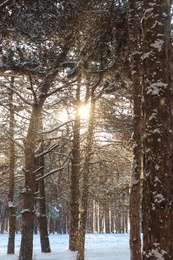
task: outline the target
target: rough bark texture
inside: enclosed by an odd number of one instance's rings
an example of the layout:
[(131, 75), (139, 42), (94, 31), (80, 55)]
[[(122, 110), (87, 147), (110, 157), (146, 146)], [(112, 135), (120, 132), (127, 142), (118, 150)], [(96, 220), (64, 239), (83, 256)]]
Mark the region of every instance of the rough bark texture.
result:
[[(20, 255), (20, 260), (24, 257), (28, 260), (32, 259), (33, 234), (34, 224), (35, 207), (36, 177), (35, 171), (40, 167), (43, 167), (39, 174), (44, 175), (44, 155), (37, 157), (35, 151), (39, 144), (41, 148), (38, 152), (42, 153), (43, 149), (42, 144), (42, 138), (40, 133), (42, 129), (42, 122), (41, 117), (42, 103), (40, 103), (40, 106), (34, 104), (33, 108), (28, 133), (26, 140), (25, 147), (25, 179), (25, 188), (23, 193), (24, 195), (24, 209), (22, 215), (22, 237)], [(38, 218), (39, 222), (40, 234), (41, 248), (42, 252), (50, 252), (50, 246), (48, 236), (47, 226), (46, 211), (45, 200), (44, 179), (40, 179), (37, 186), (39, 193), (39, 211)]]
[(129, 38), (131, 53), (131, 73), (133, 88), (133, 148), (133, 159), (131, 173), (130, 198), (130, 244), (131, 260), (141, 259), (141, 240), (140, 236), (141, 232), (140, 223), (141, 225), (140, 218), (140, 194), (141, 188), (140, 190), (141, 164), (141, 105), (141, 99), (142, 89), (140, 77), (140, 58), (139, 54), (140, 50), (140, 26), (137, 22), (137, 16), (136, 9), (135, 0), (131, 0), (129, 7), (128, 27), (129, 31)]
[(87, 136), (86, 145), (86, 149), (83, 170), (83, 178), (82, 183), (83, 181), (82, 193), (81, 210), (80, 214), (80, 218), (79, 223), (80, 221), (79, 230), (79, 234), (78, 251), (78, 255), (77, 259), (79, 260), (83, 260), (85, 259), (84, 255), (85, 247), (85, 242), (86, 226), (87, 214), (89, 190), (89, 165), (91, 157), (92, 146), (93, 140), (94, 118), (95, 102), (95, 98), (93, 97), (92, 96), (91, 105), (90, 118), (89, 120)]
[(38, 108), (35, 104), (32, 111), (30, 123), (27, 136), (25, 142), (25, 170), (24, 168), (25, 174), (25, 187), (23, 190), (24, 203), (24, 207), (22, 213), (22, 237), (20, 251), (19, 260), (30, 260), (32, 259), (33, 247), (33, 241), (34, 219), (34, 215), (35, 213), (34, 208), (34, 204), (35, 182), (35, 176), (34, 172), (35, 168), (34, 161), (34, 153), (36, 142), (37, 124), (38, 120), (37, 116), (39, 113)]
[[(45, 253), (51, 252), (50, 244), (49, 242), (47, 225), (46, 208), (45, 188), (44, 182), (44, 178), (40, 178), (44, 176), (44, 166), (45, 164), (44, 159), (44, 155), (40, 153), (44, 152), (43, 151), (43, 141), (41, 136), (40, 141), (42, 142), (38, 145), (40, 145), (39, 154), (41, 155), (36, 158), (35, 159), (35, 164), (37, 169), (41, 167), (41, 169), (38, 174), (37, 177), (42, 179), (40, 179), (38, 180), (37, 191), (38, 194), (36, 206), (37, 206), (37, 212), (36, 213), (39, 225), (40, 237), (41, 247), (41, 251)], [(42, 120), (41, 120), (40, 121), (39, 128), (40, 129), (39, 132), (43, 131), (42, 130)], [(41, 116), (40, 114), (40, 118), (41, 119)]]
[[(77, 251), (78, 249), (78, 237), (79, 217), (79, 197), (80, 199), (79, 188), (80, 166), (80, 117), (78, 113), (78, 108), (76, 111), (76, 116), (74, 124), (73, 133), (73, 141), (72, 156), (71, 165), (72, 163), (71, 170), (71, 193), (70, 214), (70, 222), (69, 245), (69, 249), (73, 251)], [(80, 103), (80, 86), (78, 86), (76, 96), (77, 108)]]
[(172, 201), (171, 191), (172, 183), (172, 176), (171, 172), (172, 166), (172, 117), (171, 113), (172, 93), (172, 84), (170, 78), (171, 46), (170, 39), (170, 7), (171, 1), (164, 1), (144, 0), (143, 30), (144, 54), (143, 59), (143, 63), (144, 99), (144, 118), (145, 122), (144, 133), (144, 176), (143, 199), (143, 259), (151, 260), (158, 259), (173, 259), (172, 244), (172, 231), (171, 227), (172, 217), (171, 213)]
[[(14, 185), (15, 165), (15, 155), (14, 136), (14, 114), (13, 97), (13, 93), (14, 92), (10, 91), (9, 96), (9, 104), (10, 120), (9, 133), (10, 145), (9, 152), (10, 150), (9, 161), (9, 192), (8, 197), (9, 205), (9, 235), (7, 253), (10, 254), (14, 254), (15, 252), (15, 232), (16, 220), (15, 207), (13, 202), (14, 192)], [(13, 87), (14, 79), (12, 76), (11, 82), (11, 86)]]

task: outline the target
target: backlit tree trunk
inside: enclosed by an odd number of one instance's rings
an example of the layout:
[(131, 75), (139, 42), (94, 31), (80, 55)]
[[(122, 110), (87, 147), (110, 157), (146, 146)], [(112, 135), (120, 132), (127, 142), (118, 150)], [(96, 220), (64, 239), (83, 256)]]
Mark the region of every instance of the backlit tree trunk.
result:
[(71, 166), (71, 192), (70, 213), (70, 222), (69, 245), (69, 249), (73, 251), (77, 251), (78, 249), (78, 237), (79, 217), (79, 200), (80, 196), (79, 189), (80, 166), (80, 116), (78, 112), (78, 107), (80, 104), (80, 84), (79, 84), (76, 91), (76, 102), (77, 106), (76, 112), (76, 116), (73, 129), (73, 142)]
[(149, 260), (160, 259), (173, 259), (172, 234), (171, 224), (172, 220), (171, 210), (172, 200), (172, 175), (171, 171), (172, 167), (172, 117), (171, 113), (172, 93), (172, 85), (170, 77), (171, 51), (170, 32), (170, 13), (171, 1), (145, 0), (144, 3), (143, 32), (144, 53), (143, 58), (143, 70), (144, 92), (144, 176), (143, 199), (143, 259)]
[(83, 176), (82, 185), (83, 183), (82, 190), (82, 195), (81, 206), (80, 219), (79, 234), (78, 253), (78, 260), (84, 260), (85, 241), (86, 225), (87, 216), (89, 189), (89, 164), (91, 159), (91, 155), (93, 139), (94, 120), (95, 104), (95, 97), (91, 97), (91, 106), (90, 117), (88, 127), (86, 145), (86, 149), (84, 161), (83, 172)]
[(24, 207), (22, 213), (22, 237), (20, 251), (19, 260), (30, 260), (32, 259), (33, 247), (33, 240), (34, 220), (34, 216), (35, 212), (34, 205), (35, 181), (35, 172), (34, 174), (35, 166), (34, 157), (35, 153), (36, 137), (37, 129), (38, 115), (40, 115), (40, 108), (35, 105), (34, 105), (32, 109), (32, 111), (30, 123), (27, 136), (25, 142), (25, 170), (24, 168), (25, 174), (25, 187), (22, 192), (23, 193), (24, 201)]

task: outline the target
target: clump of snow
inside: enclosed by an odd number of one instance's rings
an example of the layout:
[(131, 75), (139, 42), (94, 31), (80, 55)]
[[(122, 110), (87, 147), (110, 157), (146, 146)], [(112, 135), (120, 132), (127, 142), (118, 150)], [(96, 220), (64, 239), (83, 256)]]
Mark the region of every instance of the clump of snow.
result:
[(147, 258), (153, 257), (154, 256), (156, 260), (165, 260), (164, 254), (165, 255), (168, 253), (164, 250), (160, 249), (160, 245), (159, 243), (155, 243), (153, 244), (154, 248), (151, 249), (147, 255)]
[(165, 13), (161, 14), (166, 18), (168, 15)]
[(155, 6), (157, 4), (155, 3), (149, 3), (149, 6)]
[(155, 170), (158, 171), (160, 168), (160, 166), (156, 164), (155, 166)]
[(30, 213), (32, 211), (29, 209), (23, 209), (21, 212), (21, 214), (26, 213)]
[[(158, 182), (161, 183), (161, 182), (157, 176), (155, 176), (154, 182)], [(158, 165), (158, 167), (159, 167), (159, 166)]]
[(142, 55), (142, 60), (143, 60), (150, 57), (150, 55), (153, 55), (153, 52), (151, 51), (144, 53), (143, 57)]
[[(164, 41), (160, 39), (156, 39), (158, 40), (155, 40), (155, 42), (149, 45), (152, 47), (155, 48), (160, 52), (162, 49), (162, 48)], [(160, 23), (159, 25), (161, 25)]]
[(162, 26), (164, 25), (160, 22), (156, 20), (152, 27), (150, 28), (153, 29), (157, 26)]
[(154, 83), (149, 86), (148, 85), (147, 92), (148, 96), (149, 94), (154, 95), (158, 95), (156, 96), (160, 95), (160, 92), (164, 90), (165, 90), (168, 85), (168, 84), (161, 82), (158, 82)]
[(152, 13), (154, 10), (154, 8), (149, 8), (145, 10), (145, 15), (148, 13)]
[(132, 186), (137, 184), (140, 182), (138, 181), (140, 180), (136, 179), (137, 175), (137, 171), (138, 165), (136, 160), (134, 159), (132, 163), (132, 168), (131, 166), (132, 170), (131, 179), (130, 184), (130, 188), (134, 187)]
[(8, 202), (8, 207), (10, 208), (15, 207), (14, 203), (11, 201)]
[(155, 192), (153, 192), (154, 197), (153, 195), (154, 199), (155, 204), (156, 203), (160, 203), (164, 201), (165, 201), (165, 199), (163, 195), (161, 194), (159, 194)]

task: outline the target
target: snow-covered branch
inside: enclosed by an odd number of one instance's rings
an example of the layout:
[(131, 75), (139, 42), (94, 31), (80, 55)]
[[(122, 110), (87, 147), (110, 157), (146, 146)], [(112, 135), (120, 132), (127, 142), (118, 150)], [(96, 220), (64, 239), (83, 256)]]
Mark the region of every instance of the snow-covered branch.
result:
[(58, 168), (49, 172), (46, 174), (36, 179), (36, 181), (38, 181), (47, 177), (50, 176), (50, 175), (60, 171), (64, 169), (64, 167), (59, 167), (61, 168)]
[(37, 154), (35, 154), (35, 158), (37, 158), (50, 152), (55, 149), (59, 146), (59, 144), (55, 144), (51, 146), (46, 150), (41, 153)]
[(59, 126), (49, 130), (41, 132), (44, 134), (51, 133), (59, 129), (63, 126), (74, 121), (75, 120), (71, 120), (69, 121), (68, 121), (60, 125)]
[(27, 104), (31, 106), (34, 105), (30, 102), (27, 102), (29, 101), (25, 99), (17, 90), (12, 87), (7, 85), (3, 85), (4, 87), (12, 91), (19, 97), (21, 97), (19, 98)]

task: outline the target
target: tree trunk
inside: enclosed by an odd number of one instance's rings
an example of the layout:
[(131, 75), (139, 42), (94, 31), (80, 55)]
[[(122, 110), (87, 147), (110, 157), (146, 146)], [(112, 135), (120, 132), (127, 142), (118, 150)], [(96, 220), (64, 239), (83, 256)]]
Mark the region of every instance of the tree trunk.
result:
[(25, 170), (24, 168), (25, 174), (25, 187), (22, 192), (23, 194), (24, 200), (24, 204), (22, 212), (22, 235), (20, 251), (19, 260), (32, 260), (33, 248), (33, 241), (34, 219), (34, 204), (35, 182), (35, 176), (34, 172), (35, 168), (34, 161), (34, 153), (36, 141), (36, 136), (37, 122), (38, 118), (35, 116), (38, 114), (37, 107), (33, 106), (29, 128), (25, 143)]
[(46, 210), (45, 194), (45, 190), (44, 181), (43, 179), (39, 181), (39, 192), (40, 197), (39, 204), (39, 208), (40, 210), (38, 218), (39, 224), (40, 237), (41, 245), (41, 251), (45, 253), (47, 253), (51, 252), (49, 240), (48, 235), (47, 225)]
[(80, 219), (79, 234), (78, 253), (78, 260), (84, 260), (85, 240), (86, 226), (87, 214), (88, 202), (89, 182), (89, 165), (91, 157), (92, 146), (93, 140), (94, 118), (95, 106), (95, 99), (93, 96), (91, 99), (91, 106), (90, 117), (88, 127), (87, 135), (86, 146), (85, 150), (86, 150), (85, 154), (83, 170), (83, 177), (82, 184), (83, 182), (82, 193), (82, 197), (81, 206)]
[[(9, 107), (10, 117), (9, 115), (10, 120), (9, 131), (10, 143), (9, 152), (10, 150), (9, 161), (9, 192), (8, 196), (9, 216), (9, 233), (8, 244), (7, 253), (10, 254), (14, 254), (15, 252), (15, 236), (16, 222), (15, 207), (13, 202), (14, 192), (14, 183), (15, 163), (15, 155), (14, 136), (14, 114), (13, 97), (13, 93), (14, 92), (10, 91), (9, 96)], [(14, 79), (12, 76), (11, 81), (11, 87), (13, 87)]]
[(139, 26), (136, 21), (137, 21), (137, 14), (135, 0), (130, 0), (129, 11), (129, 20), (128, 24), (129, 28), (129, 36), (131, 52), (131, 74), (133, 86), (133, 146), (133, 159), (131, 173), (130, 196), (130, 244), (131, 260), (136, 260), (136, 259), (140, 260), (142, 258), (141, 253), (141, 240), (140, 236), (141, 232), (140, 226), (140, 193), (141, 189), (140, 188), (141, 166), (141, 129), (141, 100), (142, 90), (140, 76), (140, 65), (141, 61), (139, 56), (139, 52), (141, 47), (140, 39)]
[(34, 219), (35, 213), (35, 193), (36, 189), (35, 180), (35, 150), (37, 146), (38, 142), (38, 135), (40, 115), (42, 107), (43, 106), (33, 105), (32, 110), (31, 118), (27, 136), (25, 142), (25, 170), (24, 168), (25, 176), (25, 187), (22, 192), (23, 193), (24, 201), (24, 208), (22, 211), (22, 233), (21, 246), (20, 251), (19, 260), (32, 260), (33, 244)]
[[(38, 209), (37, 216), (37, 217), (39, 225), (40, 237), (41, 247), (41, 251), (45, 253), (51, 252), (49, 240), (48, 235), (47, 223), (46, 212), (46, 207), (45, 190), (44, 179), (42, 178), (44, 174), (44, 164), (45, 166), (43, 151), (43, 141), (41, 136), (39, 140), (40, 141), (39, 145), (40, 147), (39, 151), (37, 151), (40, 155), (35, 154), (35, 163), (36, 169), (39, 169), (41, 167), (37, 176), (39, 178), (37, 188), (38, 186), (37, 194), (38, 192), (38, 197), (36, 197), (37, 201), (36, 205), (38, 206), (37, 211)], [(39, 130), (37, 131), (41, 132), (42, 131), (42, 127), (41, 112), (39, 118)]]
[(3, 201), (3, 205), (1, 207), (1, 233), (3, 234), (4, 233), (5, 223), (6, 216), (7, 206), (5, 201)]
[(71, 165), (72, 163), (71, 170), (71, 192), (70, 213), (70, 223), (69, 242), (69, 249), (73, 251), (77, 251), (78, 249), (78, 233), (79, 213), (79, 199), (80, 195), (79, 190), (80, 167), (80, 117), (78, 111), (78, 107), (80, 103), (80, 83), (77, 88), (76, 97), (77, 107), (76, 112), (76, 116), (74, 124), (73, 133), (73, 141), (72, 156)]
[(143, 199), (143, 260), (148, 259), (152, 260), (157, 259), (173, 259), (172, 232), (172, 214), (171, 210), (172, 204), (172, 187), (173, 183), (172, 178), (172, 131), (172, 123), (173, 121), (171, 112), (172, 98), (172, 89), (170, 63), (172, 62), (171, 57), (171, 43), (170, 38), (171, 28), (170, 13), (171, 1), (160, 1), (144, 0), (143, 35), (144, 50), (143, 63), (144, 102), (144, 118), (145, 122), (144, 135), (144, 176)]

